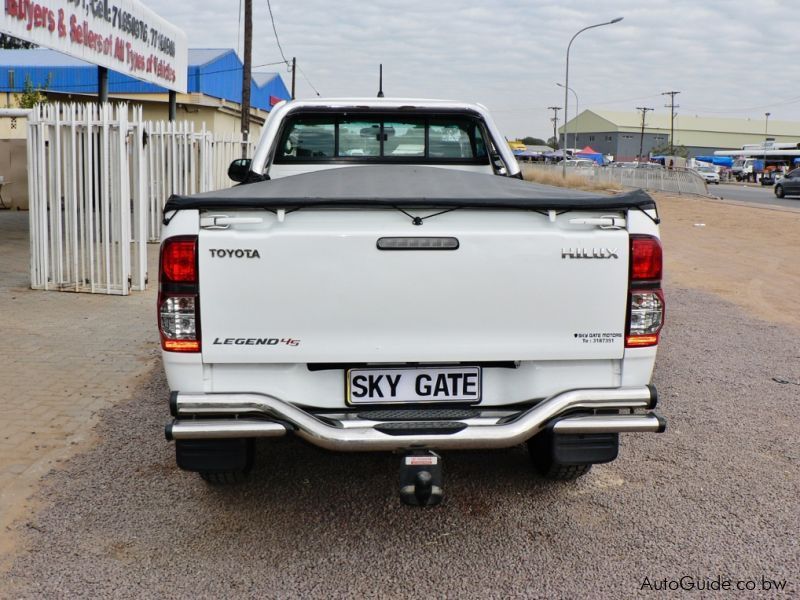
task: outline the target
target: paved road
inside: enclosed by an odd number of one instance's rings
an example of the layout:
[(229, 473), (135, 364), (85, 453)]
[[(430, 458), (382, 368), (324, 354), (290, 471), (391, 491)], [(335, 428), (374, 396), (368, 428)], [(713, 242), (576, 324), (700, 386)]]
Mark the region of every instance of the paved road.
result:
[(713, 195), (719, 196), (727, 200), (734, 200), (758, 204), (778, 206), (800, 209), (800, 198), (780, 199), (776, 198), (771, 186), (750, 186), (734, 183), (722, 184), (716, 185), (708, 185), (709, 193)]
[(290, 439), (260, 444), (258, 466), (247, 485), (225, 489), (207, 487), (195, 475), (176, 470), (171, 446), (163, 440), (167, 387), (159, 368), (128, 402), (102, 411), (97, 446), (48, 476), (40, 499), (47, 508), (20, 526), (28, 546), (8, 575), (13, 597), (223, 598), (228, 597), (498, 597), (629, 598), (686, 576), (684, 583), (722, 578), (754, 589), (733, 594), (737, 597), (756, 597), (771, 580), (787, 580), (786, 598), (800, 593), (800, 476), (800, 431), (795, 420), (800, 382), (796, 329), (755, 320), (741, 310), (708, 294), (669, 287), (669, 318), (654, 377), (670, 427), (665, 435), (629, 434), (623, 438), (620, 458), (573, 483), (547, 483), (531, 475), (525, 450), (445, 453), (446, 501), (436, 509), (401, 507), (396, 496), (398, 457), (387, 454), (338, 455), (317, 450)]

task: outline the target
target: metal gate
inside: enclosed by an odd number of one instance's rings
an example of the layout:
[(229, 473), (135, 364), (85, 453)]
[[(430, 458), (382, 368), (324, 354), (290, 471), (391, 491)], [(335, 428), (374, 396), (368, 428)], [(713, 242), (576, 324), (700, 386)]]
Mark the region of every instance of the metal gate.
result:
[(132, 290), (144, 290), (146, 283), (146, 211), (144, 183), (146, 176), (141, 158), (144, 129), (140, 108), (130, 108), (125, 105), (76, 105), (44, 104), (35, 106), (29, 117), (28, 144), (31, 262), (31, 288), (39, 289), (127, 295)]
[[(51, 103), (37, 106), (31, 112), (28, 123), (28, 153), (31, 255), (31, 288), (38, 289), (127, 295), (131, 290), (144, 290), (147, 283), (147, 242), (157, 242), (160, 237), (163, 206), (172, 193), (190, 194), (228, 187), (227, 170), (230, 161), (241, 156), (241, 137), (234, 134), (216, 138), (203, 125), (198, 132), (192, 122), (143, 122), (141, 108), (124, 105), (68, 104)], [(248, 155), (252, 156), (254, 145), (250, 142)]]

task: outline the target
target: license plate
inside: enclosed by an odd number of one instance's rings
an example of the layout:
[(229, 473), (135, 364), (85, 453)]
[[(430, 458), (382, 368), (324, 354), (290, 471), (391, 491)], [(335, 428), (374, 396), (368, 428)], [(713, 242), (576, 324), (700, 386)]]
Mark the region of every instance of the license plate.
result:
[(348, 369), (347, 374), (346, 401), (350, 404), (459, 402), (472, 403), (479, 402), (481, 398), (481, 367), (435, 367), (433, 368), (378, 368)]

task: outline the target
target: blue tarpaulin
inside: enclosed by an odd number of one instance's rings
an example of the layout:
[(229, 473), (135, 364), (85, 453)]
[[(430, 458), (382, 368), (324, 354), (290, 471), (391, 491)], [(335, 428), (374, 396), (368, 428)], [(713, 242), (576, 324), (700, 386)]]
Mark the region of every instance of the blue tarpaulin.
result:
[(733, 163), (733, 158), (729, 157), (707, 156), (698, 156), (693, 158), (698, 161), (705, 162), (715, 165), (728, 167), (732, 167)]
[(585, 153), (581, 152), (575, 154), (574, 157), (576, 158), (593, 160), (593, 161), (602, 166), (604, 163), (603, 155), (599, 153)]

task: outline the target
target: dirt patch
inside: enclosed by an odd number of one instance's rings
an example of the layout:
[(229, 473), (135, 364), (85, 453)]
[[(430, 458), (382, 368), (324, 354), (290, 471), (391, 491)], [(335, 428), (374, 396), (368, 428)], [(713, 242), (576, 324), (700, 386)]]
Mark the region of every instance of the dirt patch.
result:
[(588, 191), (617, 193), (623, 191), (622, 187), (611, 185), (607, 183), (595, 183), (590, 178), (581, 176), (576, 174), (568, 174), (565, 179), (560, 173), (545, 172), (530, 168), (524, 168), (522, 171), (524, 179), (531, 182), (559, 187), (564, 187)]
[(800, 213), (790, 210), (757, 208), (694, 197), (680, 197), (654, 193), (662, 220), (661, 233), (665, 251), (665, 266), (667, 282), (675, 286), (695, 288), (713, 293), (746, 309), (761, 318), (775, 322), (800, 325), (800, 317), (796, 310), (796, 295), (800, 287), (800, 263), (797, 258), (800, 245)]

